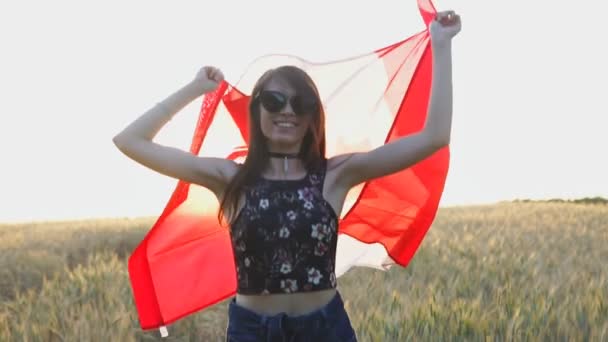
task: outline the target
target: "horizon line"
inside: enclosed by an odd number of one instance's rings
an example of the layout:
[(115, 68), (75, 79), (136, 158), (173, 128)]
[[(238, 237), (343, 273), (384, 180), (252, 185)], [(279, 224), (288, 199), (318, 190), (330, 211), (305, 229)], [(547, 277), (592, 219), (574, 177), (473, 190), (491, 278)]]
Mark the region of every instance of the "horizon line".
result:
[[(532, 199), (526, 198), (518, 198), (494, 201), (482, 202), (473, 202), (462, 204), (449, 204), (439, 205), (437, 209), (443, 209), (468, 207), (489, 206), (508, 203), (531, 202), (555, 202), (578, 203), (578, 202), (589, 203), (598, 202), (608, 204), (608, 199), (601, 196), (584, 196), (586, 197), (568, 198), (563, 198), (559, 197)], [(88, 216), (68, 218), (55, 218), (23, 219), (0, 221), (0, 225), (14, 225), (55, 223), (84, 221), (107, 220), (134, 220), (159, 218), (162, 212), (158, 214), (143, 215), (128, 215), (106, 216)]]

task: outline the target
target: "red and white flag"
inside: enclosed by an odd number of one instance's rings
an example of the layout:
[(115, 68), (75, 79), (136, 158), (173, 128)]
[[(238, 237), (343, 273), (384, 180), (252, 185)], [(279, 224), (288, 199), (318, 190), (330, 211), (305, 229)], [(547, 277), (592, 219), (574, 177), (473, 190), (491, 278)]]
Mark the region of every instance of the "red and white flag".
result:
[[(319, 89), (326, 115), (326, 158), (344, 153), (367, 151), (422, 130), (426, 119), (432, 75), (432, 54), (428, 27), (436, 12), (430, 0), (417, 0), (426, 29), (400, 42), (360, 56), (326, 63), (312, 63), (293, 56), (281, 55), (264, 56), (254, 61), (236, 84), (221, 83), (216, 91), (205, 95), (190, 149), (194, 155), (228, 158), (238, 161), (246, 157), (248, 136), (248, 98), (254, 84), (265, 70), (282, 65), (296, 65), (309, 73)], [(218, 201), (212, 192), (200, 186), (180, 181), (164, 210), (152, 228), (130, 257), (128, 267), (135, 301), (142, 329), (159, 328), (235, 295), (236, 291), (236, 272), (228, 230), (217, 222)], [(340, 276), (356, 265), (385, 269), (395, 264), (405, 267), (414, 255), (435, 217), (449, 167), (449, 150), (447, 146), (424, 160), (402, 171), (361, 184), (349, 191), (340, 220), (336, 267), (336, 275)]]

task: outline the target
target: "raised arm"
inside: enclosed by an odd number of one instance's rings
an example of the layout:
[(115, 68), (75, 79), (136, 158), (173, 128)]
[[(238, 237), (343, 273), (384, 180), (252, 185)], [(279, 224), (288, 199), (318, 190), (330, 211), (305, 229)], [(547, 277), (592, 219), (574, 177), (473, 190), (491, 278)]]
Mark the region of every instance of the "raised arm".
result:
[(336, 156), (335, 164), (340, 166), (338, 179), (348, 188), (369, 180), (391, 174), (407, 168), (431, 155), (441, 148), (449, 144), (452, 119), (452, 66), (451, 39), (460, 31), (461, 25), (459, 16), (452, 11), (445, 11), (439, 13), (430, 26), (431, 45), (433, 60), (431, 90), (426, 121), (423, 129), (419, 132), (401, 138), (367, 152), (360, 152)]
[(211, 67), (203, 67), (192, 82), (187, 84), (148, 110), (131, 123), (113, 138), (113, 142), (120, 151), (133, 160), (151, 169), (167, 176), (203, 186), (217, 194), (221, 193), (237, 167), (235, 162), (223, 158), (203, 157), (196, 156), (189, 152), (173, 147), (161, 145), (153, 141), (154, 138), (164, 125), (177, 113), (191, 102), (203, 94), (213, 91), (223, 79), (223, 75), (218, 69)]

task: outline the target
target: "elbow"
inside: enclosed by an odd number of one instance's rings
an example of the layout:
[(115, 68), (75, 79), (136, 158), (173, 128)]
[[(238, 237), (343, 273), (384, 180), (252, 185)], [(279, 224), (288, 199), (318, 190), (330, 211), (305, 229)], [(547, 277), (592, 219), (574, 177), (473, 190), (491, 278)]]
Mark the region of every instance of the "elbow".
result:
[(449, 145), (450, 141), (451, 129), (450, 125), (436, 126), (438, 125), (430, 125), (424, 128), (424, 133), (427, 141), (429, 145), (439, 149)]
[(120, 135), (117, 135), (113, 137), (112, 141), (117, 148), (118, 146), (119, 150), (121, 145), (122, 147), (122, 140), (123, 140)]
[(438, 140), (435, 142), (438, 150), (450, 144), (450, 137), (448, 134), (447, 136), (436, 139)]
[(113, 137), (112, 141), (115, 146), (120, 150), (122, 151), (128, 143), (128, 137), (125, 136), (120, 134), (117, 134), (117, 135)]
[(449, 145), (450, 141), (450, 137), (449, 133), (447, 134), (434, 134), (430, 132), (429, 131), (428, 137), (428, 141), (430, 146), (437, 150)]

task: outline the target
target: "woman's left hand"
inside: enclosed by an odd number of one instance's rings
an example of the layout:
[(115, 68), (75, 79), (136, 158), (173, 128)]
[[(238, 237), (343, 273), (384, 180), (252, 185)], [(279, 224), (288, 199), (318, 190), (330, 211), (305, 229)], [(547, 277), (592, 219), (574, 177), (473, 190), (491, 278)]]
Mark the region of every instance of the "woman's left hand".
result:
[(453, 10), (438, 12), (435, 19), (431, 23), (429, 28), (431, 39), (432, 44), (435, 46), (441, 46), (446, 45), (451, 42), (451, 39), (458, 34), (461, 29), (461, 21), (460, 17)]

